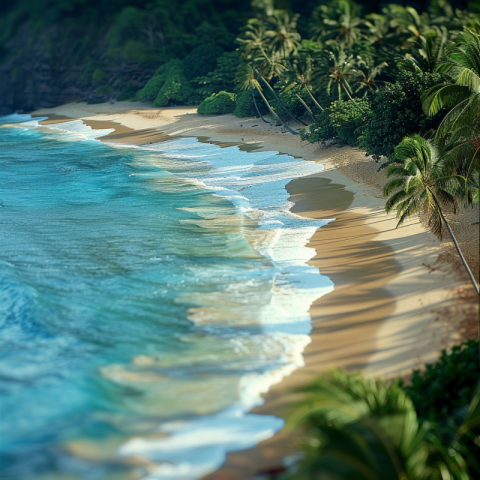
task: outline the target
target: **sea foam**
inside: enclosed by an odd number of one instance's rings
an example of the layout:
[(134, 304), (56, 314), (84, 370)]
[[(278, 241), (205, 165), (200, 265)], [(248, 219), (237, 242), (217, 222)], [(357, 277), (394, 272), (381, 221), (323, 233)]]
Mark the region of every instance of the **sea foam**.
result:
[[(149, 153), (149, 159), (161, 169), (180, 177), (194, 188), (203, 188), (207, 192), (229, 200), (237, 208), (237, 215), (245, 219), (245, 236), (254, 250), (268, 261), (274, 271), (270, 300), (256, 312), (255, 324), (261, 328), (255, 332), (255, 342), (261, 342), (265, 358), (272, 358), (272, 367), (260, 373), (243, 374), (238, 385), (238, 401), (220, 413), (193, 418), (183, 422), (166, 422), (159, 426), (159, 431), (169, 435), (160, 439), (133, 437), (117, 449), (120, 456), (142, 455), (157, 465), (147, 469), (143, 478), (150, 480), (194, 480), (218, 468), (224, 461), (228, 452), (249, 448), (270, 437), (283, 427), (283, 420), (272, 416), (256, 415), (247, 412), (263, 402), (261, 395), (305, 363), (301, 354), (310, 341), (311, 323), (309, 308), (315, 300), (333, 289), (333, 283), (307, 262), (315, 256), (315, 250), (307, 245), (316, 230), (332, 220), (313, 220), (292, 214), (289, 210), (292, 205), (285, 187), (291, 180), (323, 172), (323, 165), (274, 152), (243, 152), (237, 146), (222, 148), (213, 144), (201, 143), (196, 138), (183, 138), (136, 148)], [(208, 313), (211, 302), (218, 304), (219, 296), (210, 302), (208, 296), (179, 296), (178, 302), (199, 307), (188, 318), (202, 328), (229, 328), (250, 323), (249, 312), (236, 312), (232, 315), (229, 298), (240, 293), (234, 290), (222, 292), (222, 307), (216, 306), (214, 315)], [(78, 120), (46, 127), (68, 136), (69, 140), (92, 140), (108, 134), (114, 130), (93, 130)], [(196, 212), (200, 219), (197, 225), (207, 227), (209, 222), (218, 221), (214, 213), (200, 210)], [(248, 349), (252, 339), (244, 336), (232, 339), (240, 348)], [(22, 123), (29, 127), (37, 127), (38, 120)], [(124, 145), (110, 144), (111, 148), (129, 148)], [(170, 188), (175, 189), (177, 185), (173, 179)]]

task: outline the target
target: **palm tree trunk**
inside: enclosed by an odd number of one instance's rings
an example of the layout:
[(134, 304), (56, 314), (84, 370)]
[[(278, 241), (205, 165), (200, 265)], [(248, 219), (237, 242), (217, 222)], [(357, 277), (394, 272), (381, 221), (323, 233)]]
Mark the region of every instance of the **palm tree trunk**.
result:
[[(442, 210), (440, 206), (438, 201), (432, 191), (430, 189), (430, 193), (431, 193), (439, 213), (442, 220), (445, 224), (453, 241), (457, 251), (464, 266), (468, 274), (476, 292), (480, 298), (480, 293), (478, 285), (468, 264), (465, 259), (458, 243), (448, 222), (445, 218)], [(479, 319), (479, 325), (478, 336), (480, 342), (480, 316)], [(480, 356), (479, 361), (480, 363)]]
[(257, 85), (257, 90), (262, 97), (266, 105), (273, 117), (277, 119), (277, 121), (281, 124), (291, 133), (295, 135), (298, 135), (299, 133), (293, 130), (283, 122), (282, 121), (272, 108), (269, 103), (265, 96), (263, 94), (260, 88)]
[(314, 124), (316, 122), (315, 117), (314, 119), (313, 113), (306, 103), (304, 101), (299, 95), (295, 93), (296, 96), (306, 109), (310, 116)]
[[(459, 255), (462, 262), (479, 297), (480, 297), (480, 293), (478, 285), (469, 266), (464, 257), (457, 241), (449, 224), (443, 215), (442, 211), (439, 208), (442, 219), (445, 223)], [(478, 339), (480, 343), (480, 318), (479, 316)], [(480, 356), (479, 358), (479, 364), (480, 362)], [(437, 204), (438, 207), (438, 201)]]
[(265, 120), (258, 107), (255, 99), (253, 90), (251, 91), (252, 95), (252, 99), (256, 110), (258, 115), (264, 122), (269, 124), (272, 125), (266, 120)]
[[(439, 211), (443, 221), (444, 221), (447, 228), (456, 248), (462, 262), (478, 295), (480, 296), (480, 293), (478, 285), (472, 272), (465, 259), (458, 243), (449, 224), (445, 218), (440, 208), (439, 207)], [(438, 201), (437, 206), (438, 208)]]
[(324, 109), (317, 101), (307, 86), (306, 84), (305, 87), (305, 88), (314, 102), (321, 111), (324, 111)]
[(276, 99), (288, 115), (294, 120), (306, 126), (307, 126), (305, 123), (293, 115), (288, 109), (272, 87), (271, 86), (260, 74), (256, 68), (255, 67), (255, 71), (260, 78), (269, 89), (275, 97)]

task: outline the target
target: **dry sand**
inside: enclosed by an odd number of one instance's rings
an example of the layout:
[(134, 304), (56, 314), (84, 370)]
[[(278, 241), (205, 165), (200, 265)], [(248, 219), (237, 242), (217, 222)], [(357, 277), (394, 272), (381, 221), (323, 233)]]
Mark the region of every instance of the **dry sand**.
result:
[[(197, 115), (194, 107), (155, 109), (143, 103), (117, 103), (100, 105), (70, 104), (48, 110), (37, 111), (34, 115), (48, 115), (51, 123), (80, 118), (93, 128), (117, 128), (102, 141), (141, 144), (162, 141), (175, 136), (192, 136), (223, 146), (235, 144), (246, 150), (257, 149), (277, 151), (321, 163), (326, 167), (324, 173), (290, 182), (286, 187), (294, 203), (293, 212), (316, 219), (333, 218), (337, 220), (317, 230), (310, 243), (316, 250), (316, 256), (310, 262), (334, 281), (334, 291), (316, 301), (311, 308), (313, 326), (312, 341), (304, 353), (306, 367), (297, 371), (272, 389), (265, 397), (265, 405), (256, 409), (257, 413), (288, 415), (291, 389), (306, 382), (312, 376), (333, 366), (361, 370), (369, 375), (407, 375), (411, 370), (437, 358), (442, 348), (448, 348), (464, 339), (476, 337), (478, 312), (477, 297), (449, 241), (440, 242), (415, 219), (398, 229), (394, 217), (385, 213), (382, 189), (385, 179), (385, 172), (377, 172), (378, 166), (356, 149), (336, 146), (321, 148), (301, 141), (299, 137), (283, 132), (281, 127), (272, 127), (257, 119), (239, 119), (231, 115), (208, 117)], [(226, 463), (219, 471), (206, 477), (211, 480), (250, 479), (261, 471), (281, 466), (283, 457), (295, 451), (294, 441), (283, 431), (253, 449), (230, 454)], [(462, 212), (452, 223), (473, 271), (478, 275), (478, 208)]]

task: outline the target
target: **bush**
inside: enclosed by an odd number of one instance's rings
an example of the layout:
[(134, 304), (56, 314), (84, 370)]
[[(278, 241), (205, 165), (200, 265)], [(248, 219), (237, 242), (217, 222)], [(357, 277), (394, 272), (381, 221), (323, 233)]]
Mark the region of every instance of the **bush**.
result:
[(155, 74), (137, 94), (138, 98), (143, 101), (153, 101), (157, 96), (159, 91), (164, 84), (166, 79), (166, 75), (170, 67), (179, 62), (176, 60), (172, 60), (159, 67)]
[[(299, 95), (312, 111), (315, 112), (316, 107), (314, 105), (309, 95), (305, 92), (303, 88), (299, 86), (295, 86), (289, 90), (279, 93), (279, 96), (286, 108), (296, 117), (304, 117), (310, 119), (310, 115), (304, 106), (295, 94)], [(278, 113), (290, 121), (290, 118), (286, 113), (284, 109), (275, 98), (272, 103)]]
[(439, 360), (433, 364), (427, 364), (425, 371), (414, 370), (410, 385), (403, 388), (412, 399), (420, 420), (427, 420), (444, 426), (451, 425), (459, 425), (465, 413), (466, 408), (472, 399), (479, 380), (478, 364), (479, 360), (479, 342), (471, 340), (452, 348), (450, 353), (443, 351)]
[(121, 91), (117, 98), (118, 101), (133, 101), (135, 98), (136, 93), (137, 89), (134, 85), (130, 84), (127, 84)]
[(171, 60), (159, 68), (155, 74), (147, 83), (143, 89), (138, 92), (139, 99), (145, 101), (153, 101), (155, 106), (165, 106), (173, 104), (183, 103), (192, 95), (193, 91), (191, 84), (184, 74), (183, 67), (183, 62), (176, 60)]
[[(257, 110), (256, 110), (252, 99), (252, 95), (251, 91), (243, 91), (236, 96), (236, 100), (235, 107), (233, 114), (238, 117), (257, 117), (258, 115)], [(261, 114), (265, 115), (269, 113), (267, 108), (263, 100), (261, 99), (259, 94), (256, 92), (254, 93), (256, 102)]]
[(352, 146), (357, 145), (360, 134), (360, 129), (365, 122), (365, 118), (369, 115), (369, 103), (364, 99), (354, 99), (349, 101), (339, 100), (335, 101), (318, 116), (317, 122), (302, 130), (301, 135), (302, 140), (307, 140), (311, 143), (319, 142), (323, 143), (336, 137), (340, 138)]
[(359, 130), (364, 125), (366, 117), (369, 115), (369, 106), (368, 101), (361, 99), (354, 99), (349, 101), (340, 100), (333, 102), (329, 109), (330, 122), (332, 126), (336, 131), (337, 135), (344, 140), (351, 146), (357, 145), (360, 134)]
[(198, 109), (197, 113), (204, 115), (211, 115), (231, 113), (235, 110), (235, 94), (222, 91), (217, 94), (213, 93), (210, 97), (206, 98), (200, 105)]
[(100, 68), (96, 68), (93, 73), (92, 76), (92, 80), (96, 85), (100, 85), (104, 84), (107, 80), (108, 78), (108, 74)]
[(317, 122), (309, 126), (301, 131), (300, 135), (302, 140), (306, 140), (312, 143), (317, 143), (317, 142), (325, 144), (325, 142), (334, 138), (337, 136), (337, 132), (335, 128), (332, 124), (330, 120), (330, 109), (325, 109), (317, 118)]
[(369, 101), (371, 112), (365, 134), (361, 139), (361, 145), (366, 151), (367, 155), (372, 155), (377, 162), (381, 156), (391, 157), (395, 148), (405, 136), (417, 133), (423, 135), (431, 129), (437, 128), (440, 122), (440, 115), (430, 118), (425, 115), (422, 108), (421, 97), (422, 92), (441, 82), (445, 79), (439, 74), (415, 72), (403, 72), (399, 74), (396, 84), (388, 85), (370, 94)]
[(199, 77), (203, 76), (214, 70), (217, 64), (217, 60), (221, 56), (223, 52), (222, 48), (212, 44), (205, 44), (207, 45), (202, 45), (194, 49), (184, 60), (184, 70), (185, 74), (190, 80)]
[(210, 72), (205, 76), (201, 76), (194, 79), (194, 82), (201, 85), (196, 92), (197, 95), (202, 95), (203, 99), (214, 93), (222, 91), (235, 91), (236, 86), (235, 79), (236, 72), (240, 61), (240, 55), (238, 51), (226, 52), (217, 59), (217, 66), (214, 71)]

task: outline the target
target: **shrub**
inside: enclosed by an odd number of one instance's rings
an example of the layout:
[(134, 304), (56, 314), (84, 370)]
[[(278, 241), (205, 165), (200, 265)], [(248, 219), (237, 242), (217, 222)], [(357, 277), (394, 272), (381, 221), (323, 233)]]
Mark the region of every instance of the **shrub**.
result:
[(169, 71), (167, 70), (179, 61), (176, 60), (172, 60), (159, 67), (157, 71), (141, 90), (140, 90), (137, 95), (141, 101), (153, 101), (157, 96), (160, 89), (164, 84), (166, 79), (166, 73)]
[(221, 56), (223, 52), (222, 48), (212, 44), (204, 44), (194, 49), (184, 60), (184, 70), (185, 74), (189, 79), (193, 79), (197, 77), (203, 76), (215, 69), (217, 63), (217, 59)]
[(301, 139), (309, 141), (311, 143), (317, 143), (317, 142), (325, 144), (325, 142), (332, 139), (337, 136), (337, 132), (335, 128), (332, 124), (330, 120), (330, 109), (325, 109), (317, 118), (317, 122), (309, 126), (301, 131)]
[(144, 88), (138, 92), (139, 99), (145, 101), (153, 101), (155, 106), (165, 106), (184, 102), (190, 97), (193, 92), (190, 81), (185, 77), (183, 69), (183, 63), (178, 60), (171, 60), (160, 67), (151, 79), (147, 83)]
[(361, 139), (361, 145), (366, 151), (367, 155), (372, 155), (377, 162), (381, 156), (391, 157), (395, 148), (405, 136), (417, 133), (423, 135), (431, 129), (438, 127), (440, 120), (439, 116), (430, 118), (425, 115), (422, 108), (421, 95), (423, 91), (443, 81), (443, 77), (439, 74), (415, 72), (401, 72), (395, 84), (388, 85), (370, 94), (369, 101), (371, 112), (364, 136)]
[(332, 103), (328, 110), (329, 110), (330, 123), (335, 130), (338, 136), (347, 142), (350, 146), (354, 146), (358, 143), (357, 140), (360, 135), (359, 129), (364, 125), (366, 117), (369, 115), (369, 105), (367, 100), (357, 98), (349, 101), (339, 100)]
[(220, 56), (217, 61), (217, 66), (214, 71), (209, 72), (206, 76), (201, 76), (194, 79), (194, 82), (201, 85), (196, 92), (197, 95), (202, 95), (204, 99), (214, 93), (222, 91), (235, 91), (236, 84), (235, 79), (236, 72), (240, 61), (240, 55), (238, 51), (227, 52)]
[(96, 68), (93, 73), (92, 76), (92, 80), (96, 85), (100, 85), (104, 84), (107, 80), (108, 78), (108, 74), (100, 68)]
[(169, 75), (159, 92), (154, 101), (153, 104), (158, 107), (181, 103), (185, 102), (193, 92), (190, 82), (179, 72)]
[(358, 144), (359, 131), (365, 122), (365, 118), (369, 115), (369, 103), (364, 99), (354, 99), (349, 101), (339, 100), (335, 101), (317, 117), (317, 122), (311, 125), (306, 129), (302, 130), (301, 135), (302, 140), (307, 140), (311, 143), (319, 142), (323, 143), (336, 137), (340, 138), (352, 146)]
[(211, 115), (231, 113), (235, 110), (235, 94), (222, 91), (217, 94), (213, 93), (210, 97), (206, 98), (200, 105), (198, 109), (198, 113), (204, 115)]
[[(235, 107), (233, 114), (238, 117), (257, 117), (258, 115), (257, 110), (256, 110), (252, 99), (252, 95), (251, 91), (243, 91), (236, 96), (236, 100)], [(257, 105), (262, 115), (269, 113), (267, 108), (257, 92), (254, 93)]]
[(412, 399), (420, 420), (427, 420), (445, 426), (450, 424), (459, 425), (465, 413), (462, 409), (466, 408), (472, 399), (479, 380), (478, 362), (479, 358), (479, 342), (471, 340), (453, 348), (449, 354), (444, 349), (439, 360), (433, 364), (427, 364), (425, 371), (414, 370), (410, 386), (404, 386), (405, 390)]
[[(296, 117), (304, 117), (310, 119), (309, 114), (305, 107), (298, 98), (296, 94), (300, 96), (313, 112), (315, 112), (315, 107), (309, 95), (305, 92), (303, 88), (299, 86), (296, 86), (287, 91), (282, 91), (279, 96), (286, 108)], [(276, 111), (284, 117), (290, 119), (283, 108), (275, 98), (273, 104)]]
[(135, 97), (137, 89), (134, 85), (130, 84), (127, 84), (121, 91), (117, 98), (118, 101), (133, 101)]

